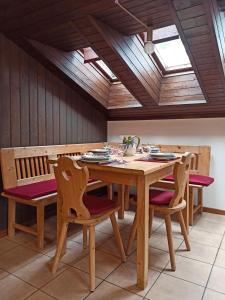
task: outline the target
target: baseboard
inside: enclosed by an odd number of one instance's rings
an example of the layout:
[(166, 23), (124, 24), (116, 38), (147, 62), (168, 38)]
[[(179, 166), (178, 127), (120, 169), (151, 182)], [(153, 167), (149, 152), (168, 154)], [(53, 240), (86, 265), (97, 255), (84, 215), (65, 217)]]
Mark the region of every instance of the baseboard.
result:
[(203, 212), (213, 213), (214, 214), (225, 215), (225, 210), (215, 209), (216, 208), (203, 207)]

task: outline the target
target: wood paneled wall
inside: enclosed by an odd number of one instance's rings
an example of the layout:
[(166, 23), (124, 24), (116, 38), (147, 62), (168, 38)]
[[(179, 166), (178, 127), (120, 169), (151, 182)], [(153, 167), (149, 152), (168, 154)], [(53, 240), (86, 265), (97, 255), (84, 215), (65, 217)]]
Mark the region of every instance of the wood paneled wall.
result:
[[(19, 146), (60, 144), (104, 141), (106, 139), (107, 129), (106, 119), (105, 115), (80, 96), (77, 92), (72, 89), (46, 69), (11, 41), (0, 34), (0, 142), (0, 148), (4, 147)], [(6, 227), (6, 200), (0, 199), (0, 230)], [(20, 218), (26, 218), (27, 214), (24, 209), (20, 211)]]

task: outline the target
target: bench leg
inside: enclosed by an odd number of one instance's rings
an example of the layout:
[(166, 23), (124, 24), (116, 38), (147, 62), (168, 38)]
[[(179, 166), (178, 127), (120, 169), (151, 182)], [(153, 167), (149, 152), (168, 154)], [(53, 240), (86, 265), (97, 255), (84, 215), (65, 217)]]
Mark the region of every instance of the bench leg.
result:
[(44, 247), (44, 206), (43, 204), (39, 204), (38, 206), (37, 204), (37, 235), (38, 243), (38, 247), (41, 251)]
[(113, 198), (113, 188), (112, 184), (109, 184), (107, 187), (107, 195), (108, 199), (112, 200)]
[(203, 211), (203, 188), (198, 188), (198, 204), (200, 207), (199, 211), (201, 215)]
[(11, 199), (8, 199), (8, 234), (9, 238), (14, 238), (15, 234), (15, 226), (14, 228), (15, 222), (16, 205), (16, 204), (15, 200)]

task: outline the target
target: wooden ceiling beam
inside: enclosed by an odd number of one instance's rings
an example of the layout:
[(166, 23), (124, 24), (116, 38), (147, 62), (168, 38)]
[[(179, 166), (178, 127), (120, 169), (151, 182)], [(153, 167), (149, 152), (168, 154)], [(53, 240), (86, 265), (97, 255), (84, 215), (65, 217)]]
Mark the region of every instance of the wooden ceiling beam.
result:
[(161, 79), (161, 75), (149, 56), (144, 52), (142, 42), (137, 36), (126, 37), (106, 24), (92, 17), (88, 17), (85, 24), (75, 24), (76, 27), (79, 28), (80, 32), (90, 44), (96, 53), (104, 60), (114, 73), (121, 81), (135, 98), (144, 106), (156, 106), (159, 98)]
[[(182, 41), (184, 45), (201, 88), (207, 102), (214, 102), (216, 97), (221, 100), (221, 92), (224, 96), (225, 101), (225, 80), (223, 72), (222, 61), (221, 61), (218, 49), (218, 45), (215, 39), (216, 22), (213, 19), (212, 2), (216, 2), (213, 0), (201, 0), (195, 1), (189, 0), (185, 1), (175, 0), (171, 1), (167, 0), (170, 5), (170, 10)], [(207, 70), (213, 71), (215, 75), (215, 82), (210, 81), (207, 74), (204, 72)], [(204, 40), (204, 47), (199, 47), (201, 44)], [(207, 80), (208, 84), (204, 84)], [(214, 87), (216, 83), (217, 87)]]

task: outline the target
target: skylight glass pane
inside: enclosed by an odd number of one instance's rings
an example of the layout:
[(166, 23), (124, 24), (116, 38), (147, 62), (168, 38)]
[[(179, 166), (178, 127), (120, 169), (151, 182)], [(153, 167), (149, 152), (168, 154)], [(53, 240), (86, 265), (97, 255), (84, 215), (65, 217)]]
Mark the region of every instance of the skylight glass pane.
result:
[(191, 67), (191, 65), (188, 57), (182, 42), (180, 39), (175, 39), (177, 40), (173, 40), (166, 42), (160, 43), (155, 45), (156, 53), (162, 64), (166, 70), (177, 69)]
[(98, 60), (97, 59), (96, 64), (100, 66), (109, 77), (114, 80), (114, 79), (118, 79), (117, 78), (114, 74), (102, 60)]

